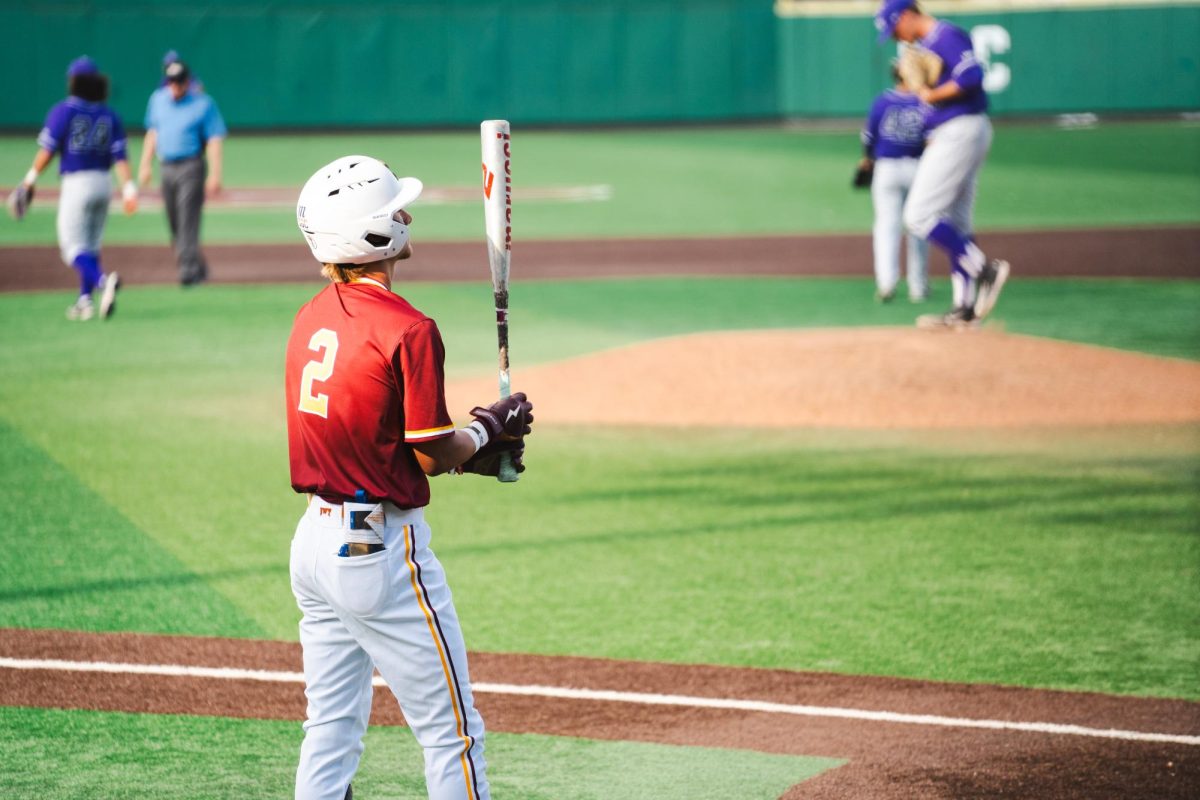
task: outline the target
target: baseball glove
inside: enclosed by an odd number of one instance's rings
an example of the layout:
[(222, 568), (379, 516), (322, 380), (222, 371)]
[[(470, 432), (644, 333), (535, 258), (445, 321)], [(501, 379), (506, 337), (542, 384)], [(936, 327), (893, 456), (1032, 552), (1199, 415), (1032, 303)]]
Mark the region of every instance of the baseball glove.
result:
[(863, 158), (858, 164), (854, 173), (852, 184), (853, 188), (868, 188), (872, 185), (874, 161), (868, 158)]
[(9, 211), (13, 218), (19, 221), (23, 219), (34, 196), (34, 186), (25, 183), (21, 183), (13, 190), (8, 199), (7, 203)]
[(937, 55), (926, 49), (911, 45), (905, 45), (897, 62), (896, 68), (902, 82), (909, 92), (918, 93), (921, 89), (934, 87), (939, 79), (943, 68), (943, 63)]

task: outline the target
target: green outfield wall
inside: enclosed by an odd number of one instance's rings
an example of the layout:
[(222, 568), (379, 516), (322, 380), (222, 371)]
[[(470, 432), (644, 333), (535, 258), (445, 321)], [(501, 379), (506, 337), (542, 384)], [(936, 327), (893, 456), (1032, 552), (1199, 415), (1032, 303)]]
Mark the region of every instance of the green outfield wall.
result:
[[(740, 120), (800, 116), (858, 116), (885, 82), (892, 46), (875, 47), (871, 16), (876, 0), (691, 0), (332, 0), (327, 2), (124, 0), (0, 0), (0, 29), (5, 37), (0, 66), (8, 77), (0, 106), (0, 129), (32, 129), (40, 125), (49, 106), (64, 93), (66, 63), (86, 52), (113, 78), (112, 102), (131, 128), (140, 128), (147, 98), (158, 82), (163, 52), (175, 48), (192, 65), (234, 129), (475, 125), (481, 118), (502, 117), (524, 124)], [(997, 114), (1086, 111), (1157, 112), (1200, 108), (1200, 1), (1006, 0), (935, 0), (926, 7), (971, 29), (988, 74)]]
[(156, 84), (164, 51), (178, 50), (218, 102), (230, 126), (244, 128), (382, 125), (425, 126), (471, 124), (495, 116), (526, 123), (697, 120), (772, 116), (776, 109), (775, 15), (765, 0), (444, 0), (354, 0), (275, 2), (121, 0), (15, 3), (3, 0), (0, 27), (6, 34), (0, 62), (8, 76), (27, 76), (5, 89), (0, 126), (36, 126), (63, 89), (67, 63), (83, 51), (93, 56), (114, 79), (114, 105), (132, 127), (141, 125), (147, 96)]

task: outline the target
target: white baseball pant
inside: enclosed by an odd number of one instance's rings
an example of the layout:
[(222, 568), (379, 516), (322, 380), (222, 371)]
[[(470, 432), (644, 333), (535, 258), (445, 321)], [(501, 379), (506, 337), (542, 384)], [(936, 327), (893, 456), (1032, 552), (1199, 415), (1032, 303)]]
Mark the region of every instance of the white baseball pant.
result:
[[(878, 291), (882, 295), (892, 295), (900, 279), (900, 242), (904, 232), (902, 216), (903, 208), (918, 167), (918, 158), (882, 158), (875, 161), (871, 191), (874, 209), (873, 243), (875, 276)], [(928, 291), (928, 242), (910, 232), (907, 236), (907, 282), (910, 299), (917, 300), (926, 298)]]
[(965, 255), (955, 264), (955, 256), (951, 255), (953, 302), (954, 307), (973, 306), (976, 286), (974, 280), (986, 263), (986, 257), (973, 241), (973, 212), (979, 175), (993, 138), (992, 126), (986, 114), (960, 115), (937, 127), (930, 136), (920, 162), (904, 210), (905, 225), (912, 232), (927, 239), (938, 222), (949, 223), (967, 243)]
[(358, 767), (371, 708), (373, 669), (377, 668), (399, 703), (406, 721), (423, 749), (428, 796), (432, 800), (488, 800), (483, 723), (473, 703), (464, 642), (443, 568), (429, 547), (430, 530), (420, 509), (405, 511), (385, 502), (384, 550), (369, 555), (342, 557), (336, 554), (347, 537), (342, 507), (314, 497), (297, 527), (291, 550), (291, 583), (302, 616), (300, 628), (308, 706), (295, 789), (296, 800), (341, 800)]
[(945, 220), (966, 237), (973, 235), (973, 210), (979, 175), (992, 141), (993, 131), (988, 117), (983, 114), (958, 116), (940, 125), (933, 131), (921, 158), (904, 207), (904, 223), (911, 232), (925, 239), (940, 220)]
[(109, 171), (85, 170), (62, 174), (56, 226), (61, 258), (70, 267), (77, 255), (84, 252), (99, 254), (112, 191)]

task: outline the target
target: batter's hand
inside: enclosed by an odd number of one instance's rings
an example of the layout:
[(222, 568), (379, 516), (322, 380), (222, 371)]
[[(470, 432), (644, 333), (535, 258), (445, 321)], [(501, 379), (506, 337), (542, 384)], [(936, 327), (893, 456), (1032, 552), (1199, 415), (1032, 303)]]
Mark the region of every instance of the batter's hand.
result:
[(458, 468), (459, 473), (470, 473), (494, 477), (498, 476), (500, 470), (502, 455), (506, 453), (510, 454), (514, 468), (519, 474), (526, 469), (523, 463), (524, 445), (523, 440), (510, 441), (498, 440), (493, 440), (478, 451)]
[(489, 443), (499, 440), (514, 441), (531, 433), (531, 425), (534, 420), (532, 412), (533, 406), (522, 391), (494, 403), (487, 408), (475, 407), (470, 413), (487, 430)]

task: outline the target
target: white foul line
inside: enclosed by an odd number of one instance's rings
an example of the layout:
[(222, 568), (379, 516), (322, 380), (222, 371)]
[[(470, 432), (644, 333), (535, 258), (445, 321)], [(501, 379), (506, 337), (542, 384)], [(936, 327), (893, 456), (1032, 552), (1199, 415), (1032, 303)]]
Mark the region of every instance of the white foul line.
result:
[[(1014, 731), (1200, 746), (1200, 736), (1092, 728), (1076, 725), (961, 718), (845, 708), (787, 704), (763, 701), (569, 688), (548, 686), (503, 684), (480, 682), (471, 684), (475, 693), (498, 694), (641, 704), (719, 709), (947, 727)], [(303, 673), (295, 672), (193, 666), (74, 661), (46, 659), (19, 659), (0, 657), (0, 669), (51, 670), (132, 674), (288, 683), (304, 683)], [(375, 675), (373, 685), (385, 686), (383, 679)]]

